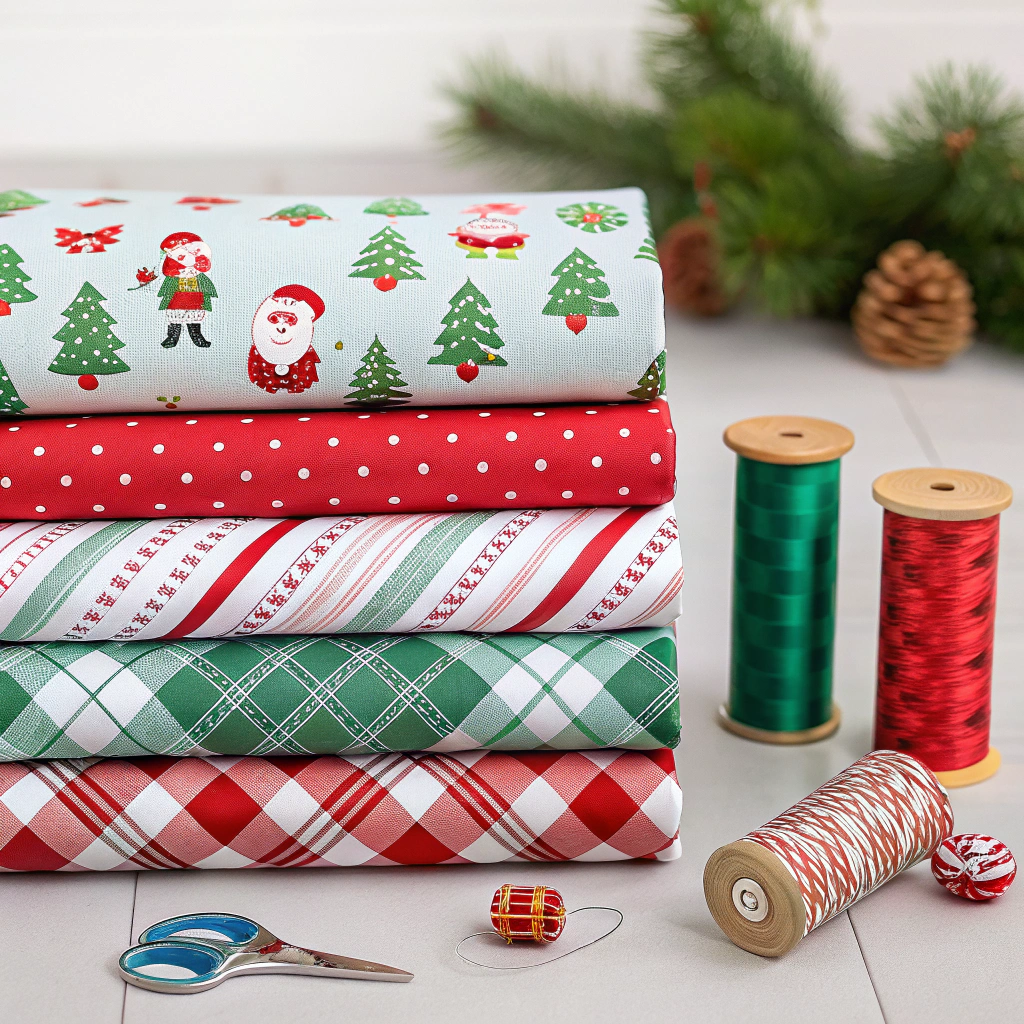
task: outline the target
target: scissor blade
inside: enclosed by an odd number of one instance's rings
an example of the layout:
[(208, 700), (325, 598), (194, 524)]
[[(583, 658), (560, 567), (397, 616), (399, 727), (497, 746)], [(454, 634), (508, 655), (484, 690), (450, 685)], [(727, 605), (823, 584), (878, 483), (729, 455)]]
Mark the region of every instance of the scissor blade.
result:
[[(366, 980), (398, 982), (407, 982), (413, 980), (414, 974), (397, 968), (375, 962), (331, 954), (299, 947), (300, 952), (308, 955), (313, 962), (309, 966), (319, 967), (332, 976)], [(288, 956), (274, 955), (274, 960), (284, 959)]]

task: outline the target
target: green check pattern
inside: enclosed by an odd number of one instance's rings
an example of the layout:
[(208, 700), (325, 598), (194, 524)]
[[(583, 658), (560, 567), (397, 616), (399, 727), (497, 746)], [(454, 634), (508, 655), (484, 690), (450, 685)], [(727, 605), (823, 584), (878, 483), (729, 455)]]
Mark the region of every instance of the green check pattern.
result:
[(675, 636), (670, 627), (587, 634), (373, 634), (166, 641), (53, 642), (0, 645), (0, 760), (75, 758), (83, 756), (313, 754), (473, 750), (578, 750), (611, 747), (651, 749), (679, 743), (679, 715)]

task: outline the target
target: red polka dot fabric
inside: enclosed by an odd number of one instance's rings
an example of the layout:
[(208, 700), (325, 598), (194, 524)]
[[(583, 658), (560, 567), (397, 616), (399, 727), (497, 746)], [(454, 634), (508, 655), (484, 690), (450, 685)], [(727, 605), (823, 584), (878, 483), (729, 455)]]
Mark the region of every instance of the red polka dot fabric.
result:
[(655, 506), (671, 500), (674, 490), (675, 440), (667, 402), (552, 406), (341, 411), (163, 414), (28, 419), (0, 426), (0, 499), (5, 520), (153, 518), (200, 516), (310, 517), (340, 513), (422, 512), (520, 508)]

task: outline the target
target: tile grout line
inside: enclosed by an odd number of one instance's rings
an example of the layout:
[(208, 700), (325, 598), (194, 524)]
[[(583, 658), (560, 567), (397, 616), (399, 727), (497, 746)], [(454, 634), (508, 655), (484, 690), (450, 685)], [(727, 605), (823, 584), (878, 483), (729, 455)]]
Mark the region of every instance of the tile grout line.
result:
[[(138, 870), (134, 874), (133, 901), (131, 919), (128, 941), (128, 947), (133, 944), (133, 936), (135, 933), (135, 913), (137, 901), (139, 874)], [(127, 982), (123, 982), (124, 988), (122, 1003), (121, 1024), (125, 1024), (127, 996), (129, 987)]]
[(898, 382), (891, 380), (890, 387), (905, 421), (922, 449), (930, 464), (937, 467), (942, 465), (942, 460), (922, 421), (913, 408), (908, 396)]
[(881, 999), (873, 978), (870, 966), (865, 955), (853, 917), (849, 912), (850, 907), (847, 911), (847, 916), (860, 952), (865, 969), (867, 975), (875, 997), (883, 1023), (888, 1024), (888, 1022)]

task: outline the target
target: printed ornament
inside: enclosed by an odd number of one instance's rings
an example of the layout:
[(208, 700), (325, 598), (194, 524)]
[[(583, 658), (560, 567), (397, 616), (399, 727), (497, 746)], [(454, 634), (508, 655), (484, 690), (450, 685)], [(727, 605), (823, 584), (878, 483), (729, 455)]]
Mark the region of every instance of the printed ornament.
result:
[(56, 238), (55, 246), (64, 248), (67, 254), (94, 253), (105, 252), (107, 246), (116, 244), (119, 240), (116, 236), (122, 231), (123, 225), (113, 225), (90, 232), (83, 232), (75, 229), (61, 228), (55, 228)]
[(52, 337), (63, 346), (47, 369), (53, 373), (78, 376), (79, 387), (86, 391), (96, 390), (99, 385), (98, 376), (127, 372), (131, 368), (115, 353), (126, 346), (110, 329), (117, 321), (100, 305), (107, 300), (89, 282), (85, 282), (71, 304), (61, 313), (69, 321)]
[(46, 204), (48, 200), (41, 199), (24, 190), (13, 189), (0, 192), (0, 216), (6, 216), (21, 210), (27, 210), (39, 205)]
[(376, 335), (361, 361), (361, 366), (356, 372), (349, 386), (357, 389), (345, 397), (346, 404), (387, 405), (401, 404), (411, 398), (411, 394), (397, 389), (409, 386), (402, 378), (394, 360), (388, 354), (386, 348)]
[(606, 233), (628, 224), (628, 216), (623, 210), (613, 205), (596, 202), (583, 202), (565, 205), (556, 210), (556, 215), (565, 223), (570, 226), (592, 234)]
[[(507, 362), (495, 352), (505, 344), (497, 333), (498, 325), (491, 313), (490, 303), (468, 277), (466, 282), (449, 301), (450, 311), (442, 320), (444, 329), (433, 343), (442, 350), (427, 361), (429, 365), (453, 365), (460, 378), (468, 383), (476, 377), (475, 372), (467, 378), (463, 373), (481, 366), (506, 366)], [(464, 364), (468, 371), (461, 372), (457, 369)]]
[(465, 383), (470, 383), (479, 375), (479, 367), (471, 359), (469, 361), (459, 364), (456, 369), (457, 374)]
[(541, 312), (546, 315), (563, 316), (569, 330), (578, 335), (586, 328), (589, 316), (618, 316), (619, 312), (610, 299), (610, 288), (604, 280), (604, 273), (590, 257), (576, 247), (552, 272), (551, 276), (559, 278), (549, 291), (551, 298)]
[(495, 891), (491, 904), (490, 918), (493, 929), (509, 943), (516, 941), (530, 941), (544, 943), (554, 942), (564, 930), (566, 909), (562, 896), (557, 890), (541, 886), (517, 886), (505, 884)]
[(979, 901), (993, 899), (1003, 894), (1013, 882), (1016, 872), (1016, 865), (1012, 853), (1006, 845), (993, 837), (981, 834), (961, 834), (946, 838), (932, 856), (931, 865), (933, 875), (937, 881), (954, 894), (968, 900)]
[(0, 316), (9, 315), (11, 311), (10, 304), (31, 301), (38, 297), (24, 285), (32, 279), (21, 269), (22, 258), (9, 246), (0, 244)]
[(390, 197), (370, 203), (364, 210), (365, 214), (381, 214), (394, 219), (399, 216), (418, 216), (427, 215), (428, 211), (424, 210), (418, 202), (404, 197)]
[(266, 221), (283, 221), (294, 227), (300, 227), (312, 220), (324, 220), (329, 221), (333, 219), (321, 208), (313, 204), (298, 204), (293, 206), (284, 208), (262, 219)]
[(377, 289), (382, 292), (388, 292), (394, 289), (400, 280), (425, 280), (424, 276), (416, 270), (423, 265), (413, 258), (416, 253), (407, 243), (404, 237), (388, 224), (373, 235), (352, 266), (356, 268), (349, 276), (355, 278), (370, 278)]

